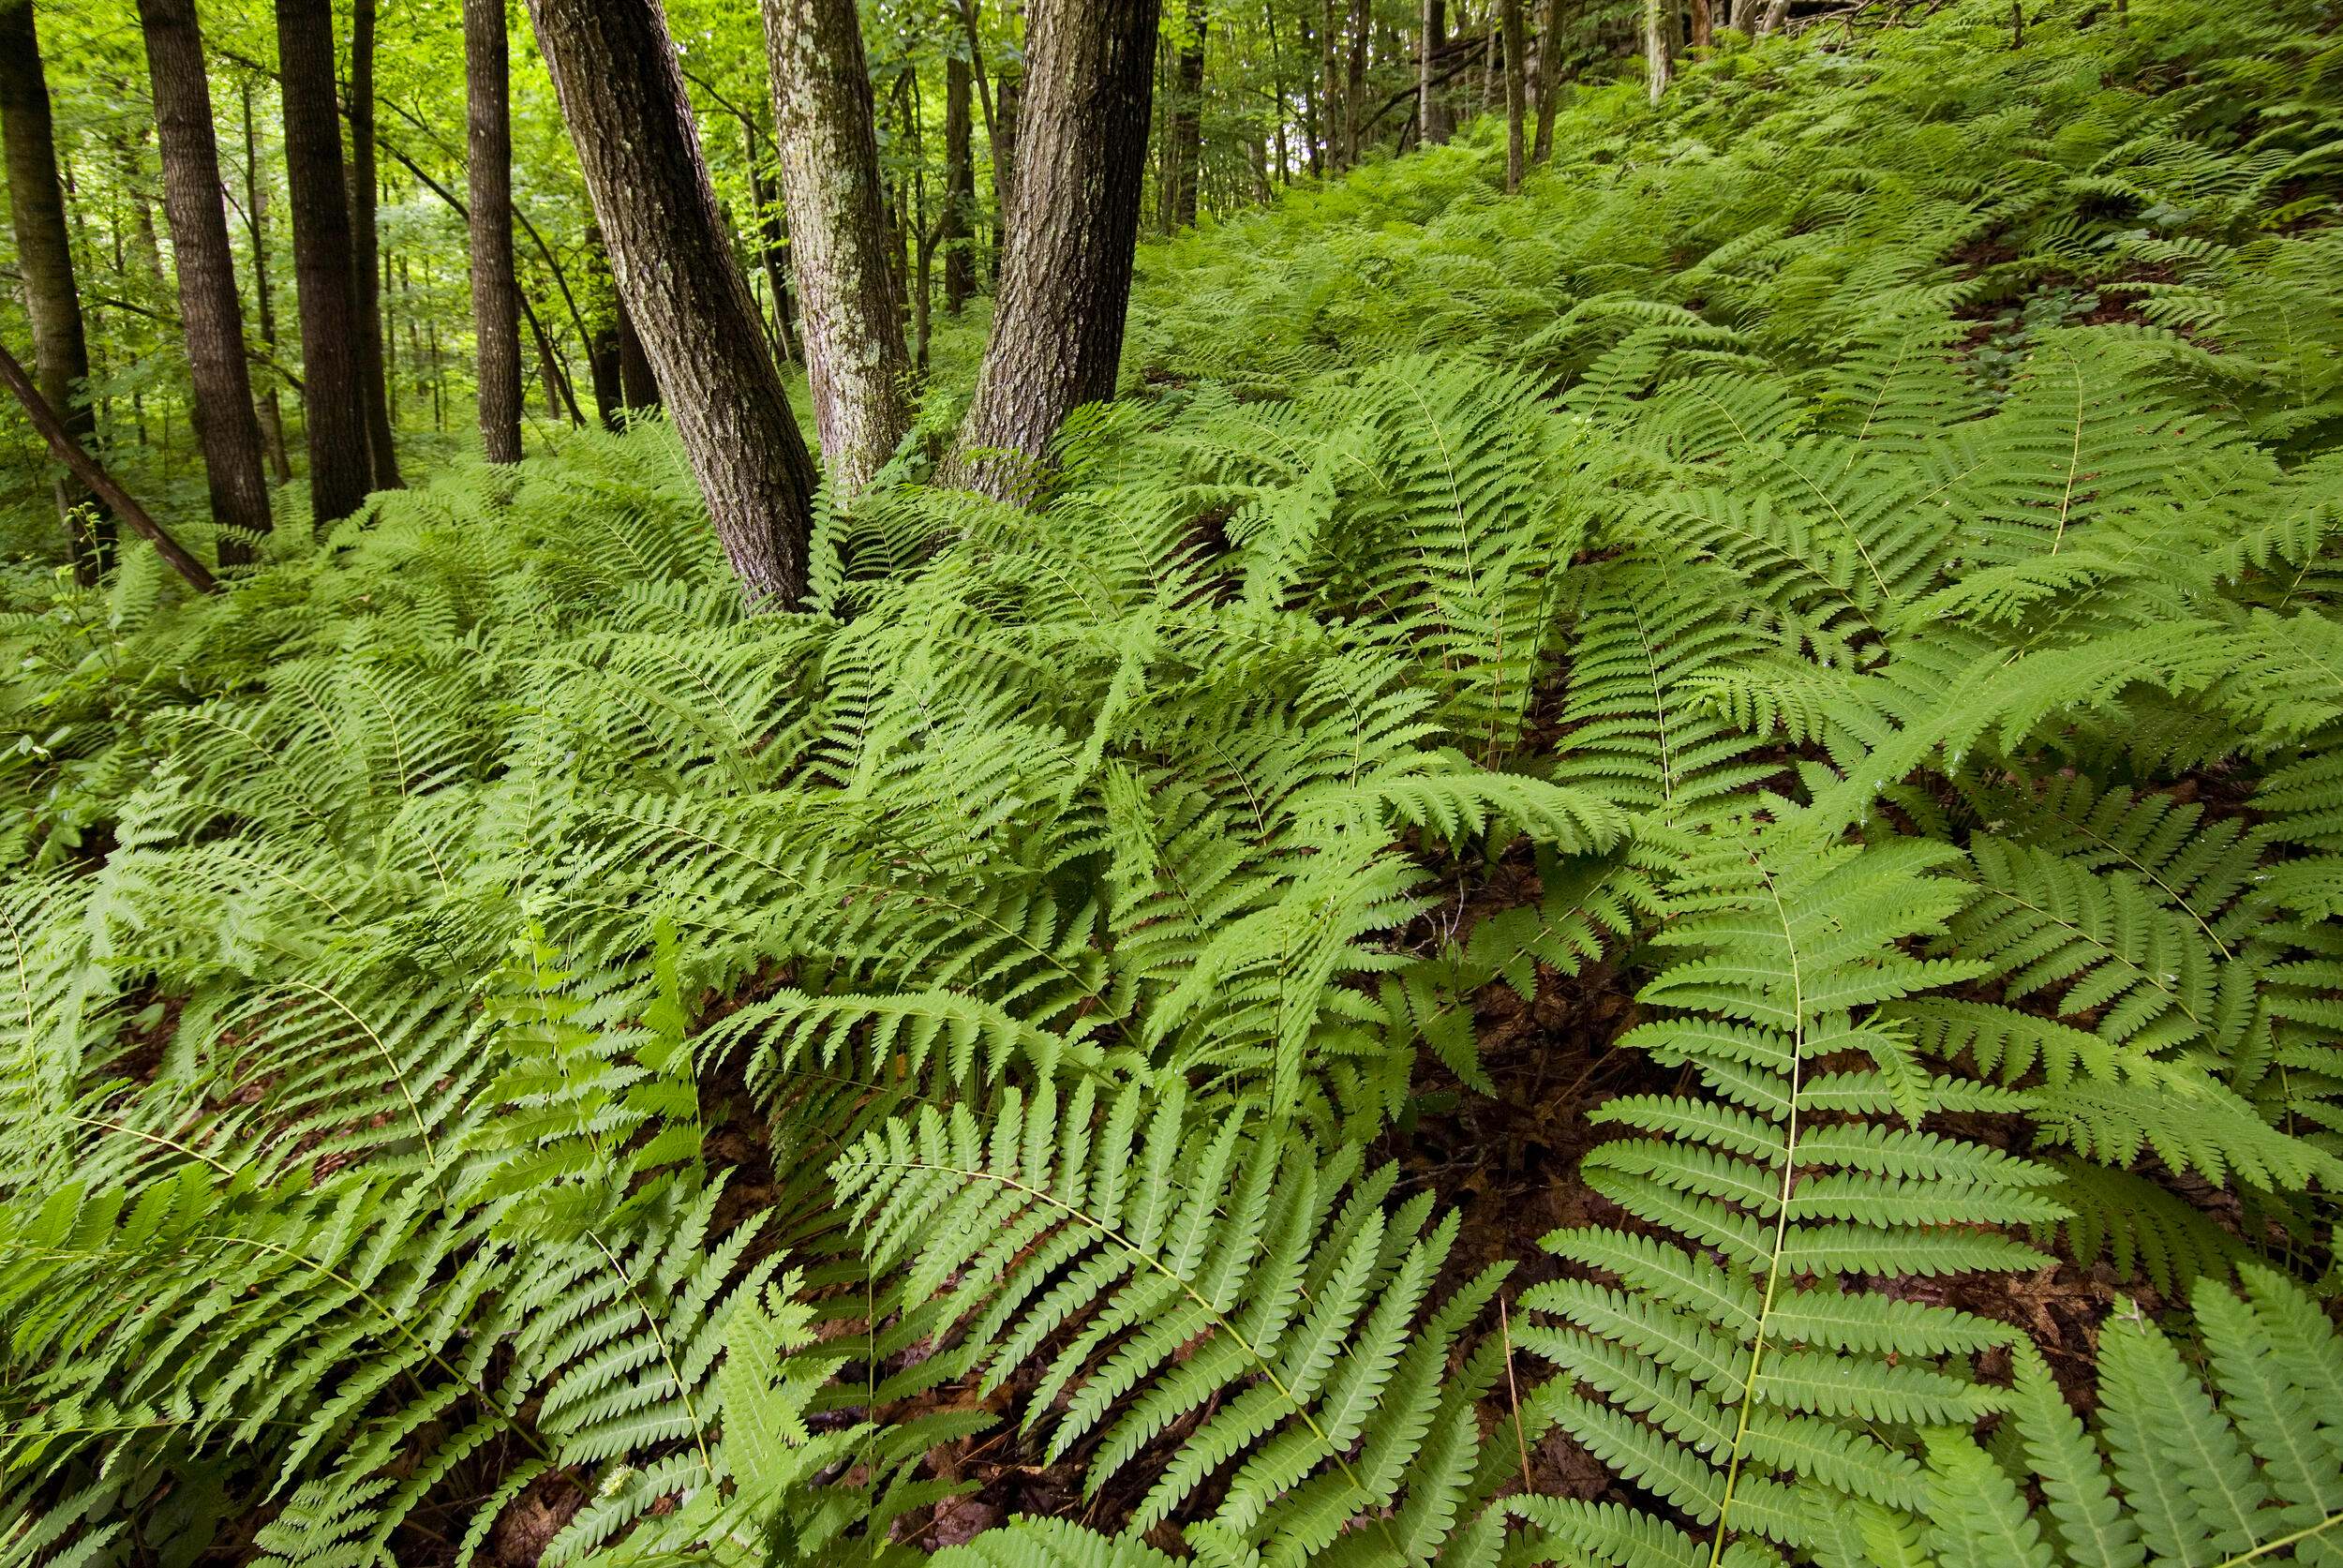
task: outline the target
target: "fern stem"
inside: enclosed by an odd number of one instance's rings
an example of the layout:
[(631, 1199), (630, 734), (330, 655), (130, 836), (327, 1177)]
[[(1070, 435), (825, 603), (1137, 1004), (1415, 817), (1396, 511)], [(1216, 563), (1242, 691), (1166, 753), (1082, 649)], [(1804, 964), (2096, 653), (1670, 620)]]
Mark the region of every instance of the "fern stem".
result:
[(2338, 1523), (2343, 1523), (2343, 1513), (2336, 1513), (2313, 1525), (2259, 1546), (2245, 1553), (2225, 1560), (2215, 1568), (2232, 1568), (2298, 1544), (2322, 1533)]

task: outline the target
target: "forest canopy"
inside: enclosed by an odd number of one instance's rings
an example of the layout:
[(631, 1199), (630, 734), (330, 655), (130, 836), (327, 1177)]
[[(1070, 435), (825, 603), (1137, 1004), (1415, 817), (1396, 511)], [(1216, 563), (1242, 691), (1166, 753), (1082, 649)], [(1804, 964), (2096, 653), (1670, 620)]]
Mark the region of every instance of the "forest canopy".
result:
[(2317, 0), (0, 0), (8, 227), (0, 239), (0, 1563), (76, 1567), (780, 1564), (2092, 1568), (2343, 1561), (2343, 35)]

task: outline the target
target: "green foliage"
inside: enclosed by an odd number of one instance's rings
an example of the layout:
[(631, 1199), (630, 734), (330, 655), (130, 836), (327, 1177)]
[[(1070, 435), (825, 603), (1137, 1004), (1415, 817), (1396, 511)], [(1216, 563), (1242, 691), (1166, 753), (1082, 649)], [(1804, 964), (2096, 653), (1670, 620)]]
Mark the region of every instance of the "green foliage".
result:
[[(581, 433), (514, 472), (456, 466), (191, 605), (136, 557), (103, 593), (64, 590), (8, 618), (0, 908), (16, 978), (0, 1127), (9, 1555), (96, 1566), (236, 1551), (288, 1563), (471, 1561), (526, 1515), (555, 1561), (904, 1560), (929, 1545), (972, 1445), (1081, 1473), (1090, 1526), (1026, 1518), (938, 1553), (950, 1563), (2206, 1561), (2333, 1554), (2335, 1343), (2319, 1318), (2343, 1142), (2334, 366), (2330, 40), (2297, 11), (2134, 0), (2127, 24), (2055, 7), (2010, 51), (2004, 8), (1977, 0), (1876, 31), (1725, 45), (1652, 111), (1636, 84), (1580, 89), (1523, 196), (1497, 197), (1487, 128), (1147, 253), (1126, 400), (1079, 416), (1039, 511), (904, 486), (825, 523), (804, 614), (743, 618), (668, 435)], [(1634, 997), (1615, 1041), (1540, 1026), (1532, 1049), (1604, 1056), (1634, 1087), (1594, 1105), (1583, 1206), (1517, 1297), (1428, 1172), (1387, 1165), (1441, 1089), (1520, 1091), (1480, 1032), (1502, 985), (1537, 1008), (1604, 983)], [(2140, 1302), (2098, 1322), (2098, 1438), (2060, 1404), (2019, 1277)], [(1598, 1459), (1617, 1481), (1550, 1496), (1555, 1453)]]

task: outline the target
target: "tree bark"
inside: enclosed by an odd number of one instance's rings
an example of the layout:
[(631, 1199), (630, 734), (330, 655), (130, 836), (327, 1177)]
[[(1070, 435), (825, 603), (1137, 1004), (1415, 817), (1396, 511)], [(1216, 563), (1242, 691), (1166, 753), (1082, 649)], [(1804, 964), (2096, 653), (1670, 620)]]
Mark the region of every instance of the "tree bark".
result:
[(477, 347), (477, 420), (485, 459), (492, 464), (516, 464), (522, 457), (522, 406), (517, 285), (512, 229), (509, 59), (504, 0), (464, 0), (469, 187), (468, 220), (471, 298)]
[[(0, 132), (4, 132), (11, 216), (25, 301), (33, 330), (38, 387), (69, 440), (83, 449), (96, 442), (96, 413), (82, 393), (89, 375), (87, 344), (74, 273), (62, 186), (58, 176), (50, 102), (30, 0), (0, 0)], [(96, 583), (112, 560), (115, 525), (94, 489), (68, 469), (55, 481), (54, 497), (67, 530), (76, 580), (85, 586)]]
[(1518, 191), (1526, 170), (1526, 46), (1521, 0), (1501, 0), (1501, 15), (1507, 128), (1506, 188), (1510, 192)]
[(954, 455), (946, 466), (943, 481), (1004, 499), (1026, 493), (1065, 416), (1077, 406), (1113, 395), (1125, 330), (1146, 151), (1157, 0), (1046, 0), (1035, 9), (1028, 44), (1029, 97), (992, 336)]
[(599, 419), (604, 427), (614, 431), (624, 429), (624, 403), (620, 378), (619, 333), (615, 323), (597, 329), (588, 344), (589, 374)]
[(35, 428), (51, 448), (52, 455), (134, 531), (150, 540), (177, 573), (198, 591), (209, 593), (219, 591), (214, 576), (113, 481), (65, 426), (63, 414), (52, 407), (14, 356), (0, 345), (0, 376), (20, 402)]
[[(244, 136), (245, 214), (252, 249), (257, 327), (271, 366), (275, 367), (277, 344), (275, 311), (268, 274), (265, 226), (265, 202), (268, 190), (260, 176), (250, 82), (245, 82), (241, 95)], [(290, 482), (291, 470), (276, 389), (273, 381), (257, 402), (257, 411), (265, 440), (273, 482), (279, 485)]]
[(1186, 34), (1178, 55), (1174, 97), (1171, 116), (1171, 182), (1166, 196), (1167, 228), (1194, 227), (1198, 217), (1201, 151), (1202, 102), (1208, 14), (1203, 0), (1186, 0)]
[(947, 312), (957, 318), (975, 289), (975, 260), (972, 248), (976, 201), (973, 157), (973, 70), (971, 63), (954, 56), (948, 61), (945, 135), (945, 203), (941, 239), (944, 255), (944, 293)]
[(1710, 0), (1690, 0), (1690, 47), (1695, 50), (1706, 50), (1712, 46), (1713, 22)]
[(621, 298), (618, 306), (616, 327), (619, 388), (622, 407), (629, 411), (650, 411), (662, 409), (664, 404), (657, 381), (640, 337)]
[(793, 606), (805, 591), (814, 473), (772, 360), (762, 345), (755, 305), (720, 219), (684, 82), (657, 0), (529, 0), (535, 27), (609, 252), (617, 291), (636, 328), (711, 515), (712, 523), (753, 609)]
[(351, 141), (350, 198), (357, 337), (355, 348), (371, 463), (372, 484), (377, 490), (402, 487), (389, 411), (379, 280), (380, 256), (377, 224), (374, 71), (376, 0), (354, 0), (348, 112)]
[(1531, 154), (1531, 162), (1544, 163), (1551, 157), (1554, 127), (1560, 104), (1562, 82), (1562, 0), (1546, 0), (1541, 32), (1536, 129)]
[(1655, 107), (1660, 101), (1670, 81), (1669, 26), (1663, 0), (1645, 0), (1644, 38), (1649, 100)]
[(222, 529), (216, 549), (223, 567), (251, 560), (250, 540), (271, 528), (270, 498), (262, 466), (262, 444), (246, 366), (240, 306), (221, 192), (220, 172), (195, 0), (139, 0), (164, 179), (164, 202), (174, 249), (178, 292), (194, 397), (194, 422), (205, 466), (212, 517)]
[(1342, 114), (1340, 103), (1337, 0), (1322, 0), (1319, 24), (1320, 81), (1320, 139), (1322, 148), (1319, 163), (1321, 174), (1330, 176), (1342, 171)]
[(336, 99), (332, 0), (276, 0), (280, 75), (305, 381), (306, 429), (313, 523), (320, 530), (357, 511), (368, 490), (371, 464), (355, 350), (354, 289), (349, 209), (342, 171), (340, 118)]
[(765, 0), (762, 7), (775, 110), (774, 133), (815, 425), (833, 492), (842, 501), (858, 493), (892, 454), (911, 424), (910, 372), (889, 256), (902, 254), (890, 239), (880, 173), (873, 102), (856, 0)]
[(1363, 157), (1365, 136), (1367, 127), (1367, 63), (1372, 17), (1371, 0), (1352, 0), (1350, 32), (1350, 50), (1343, 102), (1344, 157), (1346, 167), (1355, 166)]
[(1423, 22), (1419, 73), (1418, 111), (1420, 138), (1426, 144), (1445, 144), (1450, 133), (1446, 110), (1439, 92), (1440, 80), (1436, 70), (1437, 57), (1446, 47), (1446, 0), (1424, 0), (1422, 14)]

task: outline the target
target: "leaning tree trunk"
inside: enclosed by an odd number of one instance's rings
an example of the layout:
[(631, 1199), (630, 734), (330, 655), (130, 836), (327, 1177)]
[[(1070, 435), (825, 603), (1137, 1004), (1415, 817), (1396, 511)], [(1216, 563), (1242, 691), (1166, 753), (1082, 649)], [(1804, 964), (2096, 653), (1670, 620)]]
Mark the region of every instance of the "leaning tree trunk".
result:
[(1041, 0), (1031, 23), (1025, 117), (993, 332), (972, 404), (942, 480), (1000, 498), (1026, 495), (1064, 417), (1079, 405), (1112, 396), (1124, 337), (1147, 140), (1157, 0)]
[(1525, 122), (1527, 103), (1525, 32), (1522, 14), (1522, 0), (1500, 0), (1507, 129), (1506, 189), (1510, 192), (1518, 190), (1526, 171), (1527, 142)]
[[(58, 177), (50, 104), (30, 0), (0, 0), (0, 130), (4, 130), (11, 217), (35, 347), (35, 375), (39, 395), (53, 409), (67, 438), (85, 449), (95, 444), (96, 414), (82, 394), (89, 374), (86, 340), (74, 274), (62, 187)], [(112, 560), (114, 520), (92, 488), (67, 469), (60, 470), (53, 494), (65, 522), (77, 582), (95, 584)]]
[(229, 240), (201, 33), (194, 0), (139, 0), (164, 179), (164, 202), (176, 261), (177, 283), (194, 402), (194, 422), (205, 466), (212, 515), (223, 530), (216, 546), (222, 566), (251, 560), (250, 540), (270, 530), (271, 515), (261, 437), (246, 361), (241, 310)]
[(402, 486), (389, 411), (380, 292), (380, 254), (377, 229), (374, 67), (376, 0), (354, 0), (348, 114), (351, 140), (350, 195), (357, 339), (355, 345), (374, 487), (381, 489)]
[(1166, 204), (1167, 228), (1194, 227), (1198, 217), (1201, 153), (1201, 118), (1208, 16), (1203, 0), (1186, 0), (1186, 34), (1178, 55), (1175, 81), (1176, 97), (1172, 107), (1170, 162), (1171, 181)]
[(880, 172), (873, 97), (856, 0), (765, 0), (762, 7), (775, 110), (774, 132), (807, 367), (817, 429), (833, 494), (843, 500), (858, 493), (892, 454), (911, 423), (910, 369), (889, 263), (891, 245)]
[(617, 291), (640, 338), (712, 516), (713, 527), (754, 608), (792, 606), (805, 592), (815, 474), (771, 357), (765, 351), (754, 299), (721, 221), (678, 61), (657, 0), (530, 0), (530, 8), (610, 256)]
[(513, 464), (521, 460), (522, 396), (518, 327), (518, 295), (512, 231), (509, 61), (504, 0), (463, 0), (468, 108), (469, 232), (471, 294), (477, 344), (478, 421), (485, 456), (491, 464)]
[(973, 157), (973, 72), (970, 63), (955, 56), (948, 60), (945, 136), (945, 202), (940, 236), (944, 258), (944, 291), (947, 312), (957, 318), (976, 287), (972, 238), (976, 207)]
[(356, 512), (368, 491), (371, 467), (358, 373), (350, 217), (343, 179), (331, 0), (276, 0), (285, 141), (302, 344), (306, 437), (313, 524), (320, 530)]

